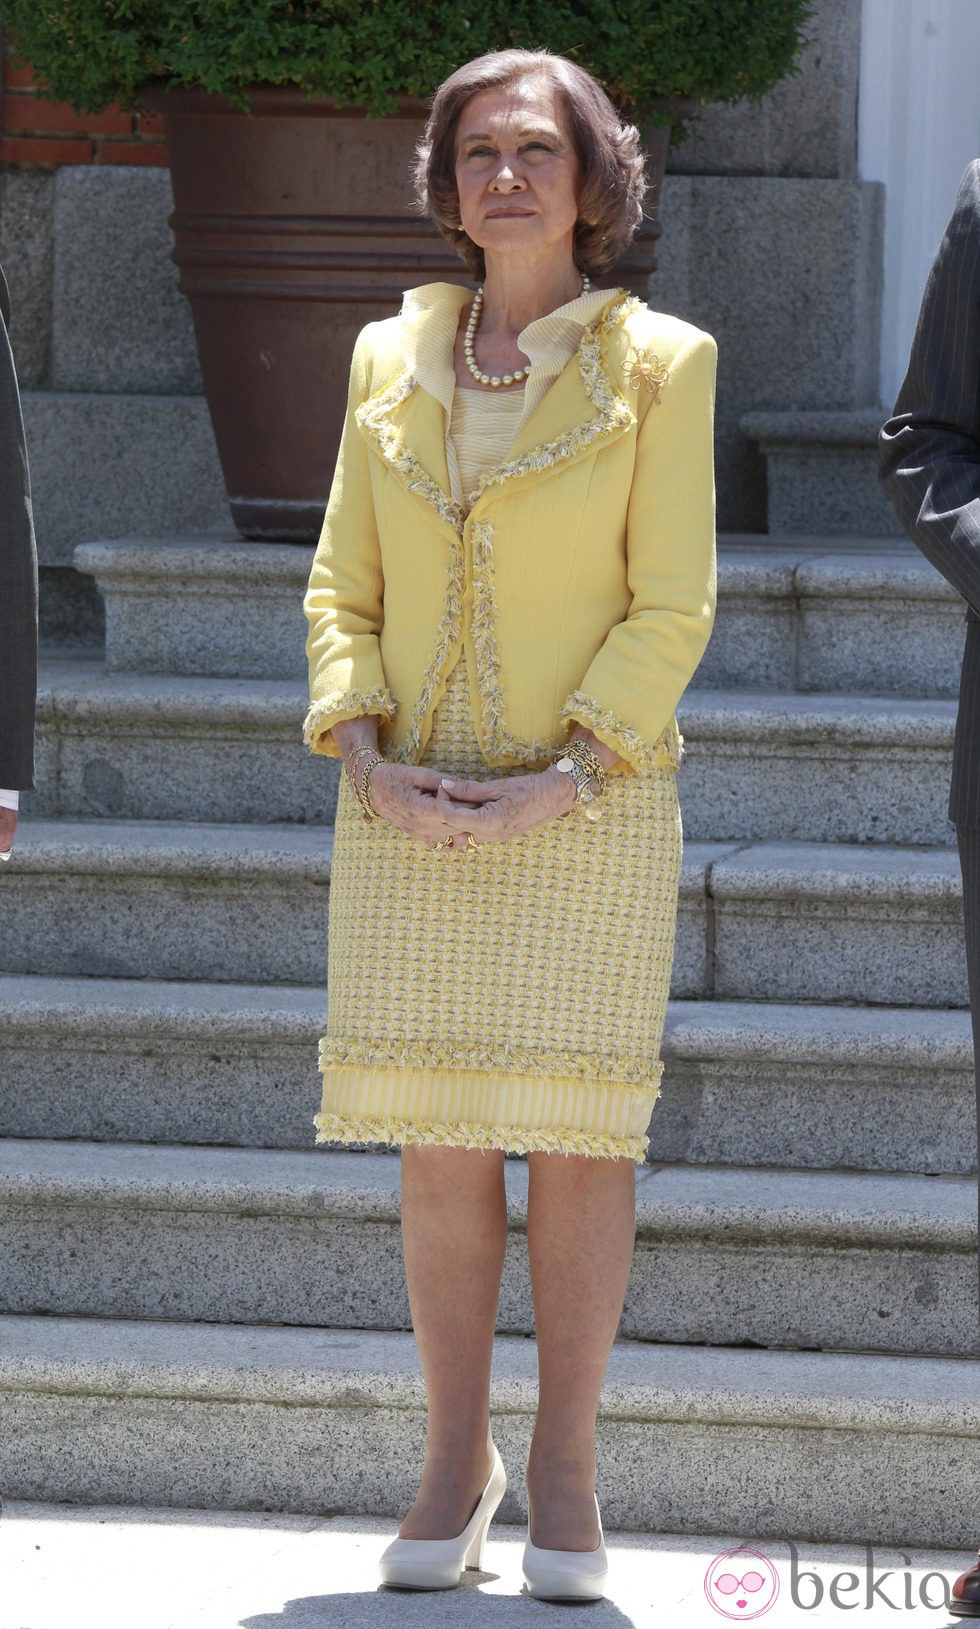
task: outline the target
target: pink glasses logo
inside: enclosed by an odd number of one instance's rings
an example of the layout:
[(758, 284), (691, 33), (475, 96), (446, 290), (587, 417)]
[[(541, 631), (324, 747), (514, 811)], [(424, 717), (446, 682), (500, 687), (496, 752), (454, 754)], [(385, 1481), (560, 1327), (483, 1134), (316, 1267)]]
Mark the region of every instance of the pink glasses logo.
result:
[(761, 1552), (742, 1545), (716, 1556), (705, 1573), (704, 1590), (708, 1601), (719, 1614), (730, 1619), (745, 1621), (761, 1617), (774, 1603), (779, 1593), (779, 1576), (773, 1563)]

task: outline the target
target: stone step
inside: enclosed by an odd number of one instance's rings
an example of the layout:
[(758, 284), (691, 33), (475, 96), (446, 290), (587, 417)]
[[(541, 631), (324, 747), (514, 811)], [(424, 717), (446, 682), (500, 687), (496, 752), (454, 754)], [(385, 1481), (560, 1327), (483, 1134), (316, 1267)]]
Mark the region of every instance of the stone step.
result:
[[(9, 1498), (401, 1515), (414, 1496), (424, 1440), (424, 1401), (414, 1341), (409, 1334), (11, 1315), (0, 1319), (0, 1484)], [(976, 1543), (976, 1486), (980, 1470), (980, 1361), (963, 1359), (725, 1349), (621, 1341), (610, 1356), (598, 1430), (599, 1492), (607, 1528), (749, 1534), (753, 1541), (794, 1532), (799, 1538), (972, 1548)], [(536, 1401), (536, 1361), (531, 1341), (505, 1336), (497, 1339), (492, 1387), (494, 1430), (512, 1480), (500, 1520), (521, 1520), (524, 1463)]]
[(899, 535), (903, 533), (891, 504), (877, 481), (877, 436), (888, 412), (877, 407), (835, 411), (753, 411), (740, 417), (741, 434), (757, 444), (766, 461), (768, 529), (773, 533)]
[(324, 985), (157, 982), (149, 979), (19, 976), (0, 977), (0, 1136), (237, 1145), (310, 1149), (320, 1094), (316, 1044), (325, 1026), (326, 995)]
[(664, 1081), (651, 1124), (651, 1159), (677, 1162), (962, 1174), (976, 1171), (975, 1103), (971, 1022), (968, 1010), (897, 1008), (714, 1000), (670, 1003), (663, 1041)]
[(953, 845), (956, 833), (946, 814), (957, 703), (950, 700), (904, 700), (850, 696), (720, 691), (689, 691), (677, 715), (686, 746), (679, 786), (686, 833), (697, 839)]
[[(0, 1136), (229, 1145), (310, 1150), (320, 1089), (316, 1058), (326, 999), (320, 986), (159, 983), (151, 980), (10, 976), (0, 979)], [(651, 1125), (651, 1159), (677, 1162), (966, 1174), (975, 1169), (973, 1056), (969, 1012), (675, 1000), (669, 1006), (663, 1044), (664, 1082)]]
[(708, 869), (710, 959), (705, 984), (720, 999), (864, 1003), (943, 1007), (968, 1005), (959, 866), (955, 850), (873, 845), (759, 843), (718, 856)]
[[(3, 871), (4, 933), (0, 941), (0, 973), (322, 985), (326, 972), (327, 903), (332, 832), (326, 827), (214, 824), (193, 822), (29, 820), (19, 830), (15, 862)], [(686, 997), (702, 993), (705, 975), (706, 869), (723, 849), (711, 844), (689, 844), (684, 858), (674, 968), (674, 993)]]
[(334, 818), (340, 762), (310, 755), (302, 741), (302, 725), (308, 703), (302, 681), (111, 673), (98, 661), (65, 658), (41, 663), (38, 699), (38, 790), (24, 800), (25, 812), (46, 816), (181, 821), (326, 823)]
[(956, 698), (965, 631), (965, 602), (912, 544), (889, 539), (733, 536), (718, 539), (718, 612), (711, 640), (691, 688), (746, 689)]
[[(99, 977), (319, 984), (325, 973), (330, 831), (318, 828), (139, 821), (37, 821), (24, 822), (14, 863), (0, 879), (5, 901), (0, 973), (66, 974)], [(966, 1006), (967, 996), (958, 856), (951, 849), (796, 843), (733, 844), (689, 842), (682, 869), (672, 995), (752, 1001), (872, 1002), (903, 1006)]]
[(75, 569), (94, 578), (106, 608), (105, 654), (108, 670), (270, 678), (306, 678), (305, 644), (307, 628), (301, 605), (315, 551), (299, 545), (244, 543), (230, 530), (214, 535), (85, 543), (74, 550)]
[[(694, 682), (696, 687), (804, 690), (955, 697), (963, 642), (963, 601), (911, 544), (890, 538), (733, 534), (719, 537), (718, 583), (719, 611), (712, 639)], [(106, 605), (106, 662), (110, 671), (137, 671), (222, 677), (306, 678), (303, 597), (312, 558), (311, 549), (288, 545), (243, 544), (226, 533), (187, 538), (86, 543), (74, 551), (76, 568), (93, 577)], [(216, 618), (216, 602), (228, 613)]]
[[(386, 1329), (411, 1328), (401, 1257), (398, 1161), (386, 1155), (13, 1140), (0, 1142), (0, 1311), (20, 1313)], [(622, 1323), (623, 1335), (646, 1341), (980, 1355), (976, 1285), (976, 1186), (972, 1179), (728, 1168), (646, 1167), (637, 1176), (637, 1250)], [(534, 1320), (526, 1265), (527, 1164), (507, 1162), (511, 1234), (497, 1323), (503, 1333), (530, 1334)]]
[(26, 821), (18, 833), (16, 860), (4, 873), (4, 932), (0, 950), (1, 972), (80, 975), (104, 977), (320, 984), (325, 978), (327, 905), (332, 834), (330, 828), (132, 821), (36, 821)]
[[(309, 755), (299, 733), (306, 703), (301, 681), (111, 674), (98, 662), (75, 659), (42, 663), (39, 697), (38, 791), (25, 800), (25, 812), (51, 817), (224, 822), (327, 822), (335, 811), (340, 763)], [(956, 704), (950, 701), (724, 690), (691, 690), (678, 711), (687, 750), (680, 786), (687, 833), (697, 840), (791, 839), (852, 842), (953, 843), (946, 807)]]

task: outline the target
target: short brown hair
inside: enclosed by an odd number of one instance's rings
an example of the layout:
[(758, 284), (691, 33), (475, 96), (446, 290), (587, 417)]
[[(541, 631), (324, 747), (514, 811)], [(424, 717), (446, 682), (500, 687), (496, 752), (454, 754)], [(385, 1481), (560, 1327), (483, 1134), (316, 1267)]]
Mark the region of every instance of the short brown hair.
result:
[(579, 218), (574, 231), (574, 258), (580, 272), (599, 277), (612, 267), (629, 246), (642, 221), (646, 178), (637, 128), (623, 121), (602, 86), (575, 62), (555, 53), (515, 48), (483, 55), (463, 65), (444, 81), (436, 91), (422, 141), (418, 145), (415, 173), (416, 196), (421, 211), (430, 216), (479, 281), (486, 275), (483, 250), (462, 230), (455, 174), (457, 126), (462, 109), (472, 97), (488, 89), (505, 88), (529, 78), (543, 81), (554, 93), (572, 137), (580, 163)]

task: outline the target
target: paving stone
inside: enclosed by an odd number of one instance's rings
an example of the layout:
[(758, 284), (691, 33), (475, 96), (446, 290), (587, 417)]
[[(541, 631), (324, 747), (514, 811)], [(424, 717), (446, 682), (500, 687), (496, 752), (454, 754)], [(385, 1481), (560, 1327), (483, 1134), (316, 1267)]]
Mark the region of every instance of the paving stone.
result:
[[(529, 1599), (523, 1588), (522, 1557), (526, 1528), (493, 1522), (483, 1572), (465, 1575), (460, 1589), (438, 1593), (378, 1590), (378, 1564), (383, 1549), (396, 1534), (396, 1518), (118, 1506), (76, 1506), (7, 1499), (4, 1520), (5, 1604), (11, 1622), (42, 1621), (48, 1629), (131, 1629), (133, 1605), (127, 1591), (106, 1592), (105, 1578), (153, 1578), (154, 1590), (140, 1593), (140, 1629), (230, 1629), (246, 1620), (301, 1614), (354, 1629), (483, 1629), (489, 1615), (498, 1626), (545, 1622), (555, 1608)], [(769, 1621), (787, 1625), (804, 1609), (807, 1623), (840, 1628), (841, 1607), (860, 1606), (866, 1618), (890, 1623), (906, 1598), (918, 1609), (941, 1607), (956, 1577), (974, 1560), (970, 1552), (815, 1544), (794, 1536), (765, 1542), (763, 1567), (777, 1598)], [(605, 1600), (589, 1607), (589, 1629), (660, 1629), (666, 1622), (704, 1627), (717, 1617), (705, 1589), (721, 1580), (735, 1558), (761, 1548), (743, 1535), (688, 1535), (615, 1532), (607, 1536), (610, 1570)], [(712, 1598), (723, 1604), (726, 1596), (715, 1587)]]

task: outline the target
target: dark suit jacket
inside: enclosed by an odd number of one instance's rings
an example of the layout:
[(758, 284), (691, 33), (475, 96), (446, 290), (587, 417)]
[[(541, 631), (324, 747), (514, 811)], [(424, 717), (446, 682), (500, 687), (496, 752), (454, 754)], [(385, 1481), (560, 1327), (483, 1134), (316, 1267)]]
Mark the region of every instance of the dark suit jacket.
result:
[(953, 215), (931, 271), (923, 299), (907, 374), (891, 416), (880, 435), (880, 475), (906, 531), (967, 602), (968, 612), (949, 810), (950, 818), (959, 825), (980, 828), (980, 161), (973, 161), (964, 175)]
[(10, 307), (6, 282), (0, 270), (0, 499), (0, 787), (19, 790), (34, 787), (34, 728), (37, 652), (37, 568), (29, 475), (18, 386), (8, 334)]

